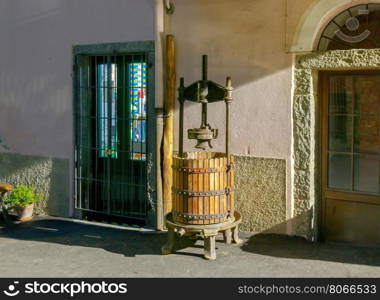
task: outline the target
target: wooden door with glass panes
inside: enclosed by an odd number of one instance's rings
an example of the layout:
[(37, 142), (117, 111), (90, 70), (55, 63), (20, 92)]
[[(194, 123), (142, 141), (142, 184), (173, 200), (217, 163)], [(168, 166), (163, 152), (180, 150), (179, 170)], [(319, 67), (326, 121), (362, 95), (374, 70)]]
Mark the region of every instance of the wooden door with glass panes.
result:
[(380, 72), (368, 71), (351, 71), (349, 72), (321, 72), (321, 95), (321, 170), (322, 212), (321, 216), (322, 226), (322, 238), (327, 241), (342, 242), (365, 245), (380, 245), (380, 101)]

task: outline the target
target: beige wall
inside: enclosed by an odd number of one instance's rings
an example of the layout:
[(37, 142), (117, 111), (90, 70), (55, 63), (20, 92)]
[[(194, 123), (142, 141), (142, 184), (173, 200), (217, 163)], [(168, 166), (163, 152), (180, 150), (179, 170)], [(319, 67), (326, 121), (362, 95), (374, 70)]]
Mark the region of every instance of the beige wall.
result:
[[(284, 159), (286, 164), (286, 196), (284, 200), (286, 208), (285, 215), (286, 219), (290, 219), (292, 215), (291, 190), (291, 141), (292, 137), (291, 116), (292, 67), (293, 57), (287, 50), (287, 44), (292, 39), (288, 36), (295, 32), (300, 16), (312, 1), (295, 1), (291, 6), (284, 0), (190, 0), (172, 0), (175, 5), (175, 12), (167, 23), (167, 33), (173, 33), (177, 40), (177, 77), (184, 77), (186, 85), (201, 78), (201, 54), (209, 54), (209, 78), (224, 85), (226, 76), (231, 76), (235, 88), (232, 109), (232, 153), (240, 155)], [(214, 142), (216, 150), (224, 150), (224, 105), (220, 103), (209, 105), (209, 120), (212, 126), (220, 129), (220, 137)], [(200, 105), (187, 103), (185, 114), (185, 128), (200, 127)], [(191, 150), (195, 141), (185, 140), (185, 150)], [(291, 233), (291, 224), (286, 224), (284, 231)], [(174, 148), (177, 149), (177, 137)], [(299, 2), (298, 7), (295, 2)]]

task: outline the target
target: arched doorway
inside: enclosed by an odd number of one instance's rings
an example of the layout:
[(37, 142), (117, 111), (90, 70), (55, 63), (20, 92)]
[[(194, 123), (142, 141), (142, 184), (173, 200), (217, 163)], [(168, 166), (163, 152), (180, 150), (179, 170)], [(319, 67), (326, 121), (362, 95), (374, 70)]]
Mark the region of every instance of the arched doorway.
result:
[(380, 4), (364, 4), (347, 8), (332, 18), (322, 31), (316, 43), (318, 52), (297, 56), (294, 75), (293, 120), (294, 186), (293, 190), (294, 202), (294, 214), (297, 218), (296, 233), (314, 238), (321, 237), (326, 241), (343, 242), (367, 245), (380, 245), (380, 158), (380, 54), (378, 33), (380, 32)]
[[(380, 70), (359, 70), (355, 68), (345, 70), (337, 70), (320, 72), (320, 89), (321, 159), (322, 235), (323, 239), (329, 241), (346, 242), (362, 244), (380, 244), (380, 175)], [(335, 50), (371, 49), (380, 47), (380, 4), (365, 4), (348, 8), (337, 15), (330, 21), (321, 34), (318, 45), (318, 51)]]

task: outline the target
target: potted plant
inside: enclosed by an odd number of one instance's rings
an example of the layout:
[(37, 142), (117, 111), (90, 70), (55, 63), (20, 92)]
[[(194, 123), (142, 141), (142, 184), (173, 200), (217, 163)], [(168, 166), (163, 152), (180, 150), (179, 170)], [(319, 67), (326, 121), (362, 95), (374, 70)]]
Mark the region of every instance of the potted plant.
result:
[(23, 185), (19, 185), (13, 189), (11, 193), (4, 199), (5, 204), (11, 208), (13, 208), (17, 215), (19, 221), (25, 221), (31, 219), (33, 215), (34, 204), (39, 202), (43, 196), (40, 194), (36, 193), (34, 188)]

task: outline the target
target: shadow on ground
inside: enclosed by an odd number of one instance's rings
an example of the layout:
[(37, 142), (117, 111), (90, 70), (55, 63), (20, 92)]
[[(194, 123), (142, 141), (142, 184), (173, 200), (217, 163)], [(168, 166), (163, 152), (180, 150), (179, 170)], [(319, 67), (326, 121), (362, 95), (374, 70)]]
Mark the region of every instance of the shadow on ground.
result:
[(257, 254), (274, 257), (294, 259), (317, 260), (355, 264), (376, 266), (380, 266), (380, 248), (362, 247), (340, 244), (318, 243), (311, 242), (299, 237), (293, 237), (276, 234), (258, 234), (250, 237), (241, 248), (244, 251)]
[[(71, 246), (88, 247), (103, 249), (109, 252), (131, 257), (139, 255), (160, 255), (161, 246), (166, 242), (166, 233), (138, 229), (134, 230), (100, 225), (56, 218), (42, 217), (25, 223), (5, 225), (0, 222), (0, 237), (18, 240), (51, 243)], [(216, 246), (222, 251), (227, 251), (233, 256), (239, 257), (243, 252), (270, 257), (287, 258), (295, 260), (312, 260), (374, 266), (380, 266), (380, 248), (356, 247), (343, 245), (316, 243), (309, 242), (302, 238), (273, 234), (257, 234), (241, 233), (244, 243), (238, 248), (221, 244), (220, 239)], [(194, 248), (202, 248), (202, 244), (186, 238), (182, 238), (177, 241), (175, 249), (182, 256), (193, 256), (202, 257), (202, 251), (195, 251)], [(244, 256), (244, 259), (254, 259), (249, 256)]]
[[(68, 220), (45, 218), (35, 218), (34, 220), (17, 224), (8, 224), (0, 223), (0, 237), (26, 241), (53, 243), (72, 246), (100, 248), (110, 252), (132, 257), (137, 255), (160, 254), (161, 247), (166, 241), (166, 235), (164, 232), (144, 231), (137, 228), (135, 230), (111, 227)], [(181, 239), (176, 245), (176, 251), (189, 247), (196, 247), (193, 240), (185, 239)], [(192, 253), (184, 253), (189, 255)]]

